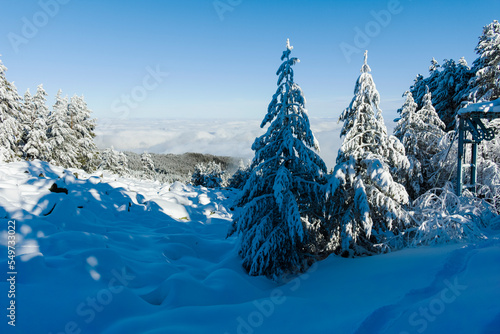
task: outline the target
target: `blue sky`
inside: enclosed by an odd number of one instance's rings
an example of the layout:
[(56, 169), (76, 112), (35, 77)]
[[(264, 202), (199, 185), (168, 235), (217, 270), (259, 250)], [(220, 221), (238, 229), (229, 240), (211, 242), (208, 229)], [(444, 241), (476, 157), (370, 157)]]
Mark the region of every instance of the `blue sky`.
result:
[[(362, 63), (364, 49), (369, 49), (369, 63), (381, 97), (381, 106), (388, 120), (403, 102), (401, 95), (411, 85), (416, 74), (427, 74), (430, 58), (435, 57), (440, 63), (445, 58), (459, 59), (463, 55), (471, 65), (476, 56), (474, 50), (483, 26), (500, 17), (500, 4), (499, 0), (465, 1), (392, 0), (386, 1), (202, 0), (154, 1), (55, 0), (23, 1), (0, 0), (0, 58), (8, 68), (7, 79), (15, 82), (21, 96), (28, 87), (33, 92), (41, 82), (52, 98), (60, 87), (66, 95), (83, 94), (97, 118), (236, 119), (262, 119), (276, 87), (276, 73), (287, 37), (294, 47), (293, 55), (301, 59), (295, 70), (295, 80), (304, 90), (310, 117), (337, 117), (351, 100), (355, 81)], [(342, 50), (341, 45), (348, 45), (360, 50), (347, 55)], [(358, 35), (360, 30), (367, 35), (364, 39)]]

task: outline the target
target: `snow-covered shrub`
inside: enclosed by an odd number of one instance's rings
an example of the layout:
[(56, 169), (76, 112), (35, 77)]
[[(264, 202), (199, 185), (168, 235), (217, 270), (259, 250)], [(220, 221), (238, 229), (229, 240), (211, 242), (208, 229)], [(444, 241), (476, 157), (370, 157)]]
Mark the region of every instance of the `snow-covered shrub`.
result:
[(447, 183), (444, 188), (439, 188), (431, 189), (414, 201), (413, 206), (413, 217), (417, 224), (413, 238), (412, 245), (416, 246), (421, 245), (440, 244), (455, 241), (467, 241), (484, 238), (481, 228), (486, 227), (488, 224), (496, 215), (494, 208), (484, 200), (474, 196), (469, 192), (465, 192), (464, 196), (458, 197), (455, 192), (451, 183)]
[(201, 163), (196, 165), (195, 170), (191, 178), (191, 183), (195, 186), (203, 186), (209, 188), (216, 188), (224, 186), (225, 176), (225, 172), (222, 168), (220, 164), (211, 161), (207, 164)]

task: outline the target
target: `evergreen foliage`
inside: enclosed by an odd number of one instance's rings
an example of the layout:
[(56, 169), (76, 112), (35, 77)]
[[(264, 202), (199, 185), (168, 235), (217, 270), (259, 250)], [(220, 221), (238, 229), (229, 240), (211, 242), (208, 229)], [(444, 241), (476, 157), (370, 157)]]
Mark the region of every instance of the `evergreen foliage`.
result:
[(480, 56), (473, 62), (473, 70), (474, 76), (470, 81), (470, 90), (468, 98), (472, 102), (485, 102), (494, 100), (500, 97), (500, 24), (496, 19), (493, 22), (483, 28), (483, 33), (479, 38), (479, 42), (475, 49), (476, 53)]
[(225, 186), (225, 172), (220, 165), (212, 161), (207, 164), (201, 163), (196, 165), (194, 173), (192, 174), (191, 183), (196, 186), (203, 186), (209, 188), (217, 188)]
[(43, 88), (43, 85), (39, 85), (36, 94), (32, 97), (28, 90), (24, 96), (23, 107), (24, 122), (23, 141), (24, 143), (23, 150), (25, 158), (29, 160), (37, 159), (47, 161), (51, 156), (51, 147), (48, 141), (47, 134), (48, 130), (47, 121), (49, 115), (49, 111), (46, 105), (46, 98), (47, 94)]
[(444, 124), (440, 119), (432, 105), (431, 98), (431, 94), (427, 87), (427, 91), (423, 98), (423, 106), (420, 110), (416, 110), (417, 105), (414, 103), (411, 92), (405, 92), (406, 99), (405, 103), (400, 110), (401, 116), (395, 129), (394, 134), (403, 144), (406, 155), (410, 163), (410, 167), (406, 178), (405, 185), (411, 199), (415, 199), (421, 194), (433, 187), (429, 182), (434, 172), (431, 162), (432, 157), (438, 153), (439, 142), (444, 135)]
[(56, 100), (51, 113), (48, 119), (48, 138), (49, 144), (52, 149), (50, 162), (56, 165), (62, 166), (66, 168), (74, 167), (79, 168), (80, 164), (77, 159), (77, 155), (76, 148), (78, 144), (75, 131), (71, 127), (72, 124), (68, 116), (69, 115), (68, 111), (69, 107), (68, 98), (61, 96), (62, 92), (60, 89), (56, 96)]
[(22, 132), (19, 120), (21, 108), (19, 103), (20, 99), (15, 86), (6, 79), (5, 74), (7, 69), (0, 60), (0, 161), (8, 162), (17, 160), (21, 154), (19, 148), (21, 141)]
[(427, 93), (427, 88), (432, 96), (432, 104), (440, 118), (446, 126), (447, 131), (451, 130), (455, 125), (455, 120), (456, 112), (460, 109), (464, 96), (464, 91), (467, 90), (468, 83), (472, 75), (472, 73), (465, 59), (462, 57), (457, 65), (453, 59), (449, 60), (445, 59), (443, 65), (439, 65), (433, 57), (429, 70), (430, 76), (426, 78), (419, 74), (416, 78), (414, 84), (409, 88), (419, 109), (423, 107), (425, 102), (424, 97)]
[(76, 95), (72, 97), (68, 106), (68, 117), (71, 129), (74, 134), (76, 145), (75, 147), (77, 163), (84, 169), (88, 171), (92, 171), (97, 167), (98, 161), (98, 149), (94, 142), (96, 124), (96, 120), (91, 118), (91, 110), (89, 110), (83, 96), (78, 96)]

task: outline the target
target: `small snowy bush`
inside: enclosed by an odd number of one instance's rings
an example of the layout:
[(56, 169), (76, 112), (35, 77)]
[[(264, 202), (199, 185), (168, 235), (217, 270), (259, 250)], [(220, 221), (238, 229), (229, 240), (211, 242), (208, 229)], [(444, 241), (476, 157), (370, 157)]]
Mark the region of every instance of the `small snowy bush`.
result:
[(191, 183), (195, 186), (203, 186), (209, 188), (215, 188), (219, 187), (224, 186), (225, 177), (225, 172), (220, 165), (212, 161), (207, 164), (201, 163), (196, 165), (194, 173), (192, 174)]
[(451, 183), (447, 183), (445, 187), (432, 189), (427, 192), (415, 200), (413, 216), (417, 224), (415, 231), (415, 235), (412, 242), (413, 246), (423, 245), (440, 244), (455, 241), (480, 239), (485, 238), (480, 228), (488, 226), (489, 222), (496, 216), (496, 212), (492, 206), (484, 200), (474, 196), (470, 192), (466, 192), (464, 196), (458, 197), (455, 193)]

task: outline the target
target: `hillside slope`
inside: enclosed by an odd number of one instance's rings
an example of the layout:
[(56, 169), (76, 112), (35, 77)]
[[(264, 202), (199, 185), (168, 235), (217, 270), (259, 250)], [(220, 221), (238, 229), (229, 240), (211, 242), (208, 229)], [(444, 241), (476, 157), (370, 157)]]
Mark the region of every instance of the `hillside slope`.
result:
[[(15, 221), (17, 237), (16, 252), (16, 327), (9, 326), (7, 315), (9, 283), (4, 279), (0, 282), (1, 333), (260, 333), (497, 333), (500, 326), (500, 239), (499, 231), (491, 231), (488, 239), (477, 244), (458, 244), (410, 249), (372, 257), (348, 259), (333, 256), (316, 264), (304, 275), (279, 284), (260, 277), (250, 277), (243, 271), (236, 249), (236, 238), (225, 239), (232, 215), (229, 208), (235, 192), (187, 186), (180, 183), (164, 184), (120, 178), (106, 174), (101, 177), (74, 170), (67, 170), (36, 161), (0, 165), (0, 265), (5, 276), (8, 271), (7, 260), (8, 221)], [(53, 183), (69, 192), (54, 193), (49, 190)]]

